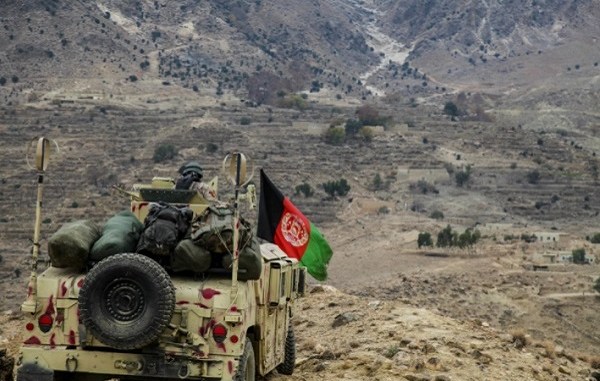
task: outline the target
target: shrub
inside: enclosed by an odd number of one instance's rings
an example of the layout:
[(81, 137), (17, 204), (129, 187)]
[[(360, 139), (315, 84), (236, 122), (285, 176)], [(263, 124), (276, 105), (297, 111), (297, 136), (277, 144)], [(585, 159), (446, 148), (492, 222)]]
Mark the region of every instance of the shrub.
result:
[(520, 239), (528, 243), (532, 243), (537, 241), (537, 236), (534, 234), (529, 235), (526, 233), (522, 233)]
[(79, 206), (78, 202), (75, 201), (74, 200), (70, 206), (72, 208), (78, 208)]
[(250, 118), (246, 116), (245, 116), (240, 119), (240, 124), (243, 125), (248, 125), (252, 123), (250, 122), (252, 122)]
[(456, 241), (456, 233), (453, 232), (451, 227), (449, 224), (448, 226), (438, 233), (437, 241), (436, 245), (438, 246), (436, 247), (449, 247), (453, 246), (455, 241)]
[(456, 240), (456, 245), (461, 248), (464, 248), (472, 246), (478, 242), (481, 236), (480, 232), (477, 230), (473, 231), (473, 233), (470, 229), (466, 229), (463, 233), (459, 235), (457, 241)]
[(346, 137), (346, 133), (343, 127), (331, 127), (325, 131), (324, 135), (324, 139), (327, 144), (336, 145), (340, 145), (344, 143)]
[(590, 242), (594, 244), (600, 244), (600, 233), (596, 233), (591, 237)]
[(11, 78), (12, 82), (14, 83), (18, 83), (19, 80), (18, 76), (14, 75)]
[(297, 195), (302, 194), (306, 197), (310, 197), (314, 195), (314, 191), (311, 185), (305, 182), (304, 183), (295, 187), (295, 194)]
[(585, 249), (581, 248), (576, 248), (578, 249), (574, 249), (572, 252), (573, 263), (578, 264), (584, 264), (585, 262), (585, 258), (586, 254)]
[(419, 233), (417, 242), (419, 248), (424, 247), (429, 247), (433, 246), (433, 241), (430, 233), (426, 232), (423, 232)]
[(551, 341), (545, 341), (541, 343), (542, 348), (544, 348), (544, 356), (548, 358), (552, 359), (556, 358), (557, 353), (556, 352), (556, 348), (555, 344)]
[(444, 215), (442, 211), (436, 210), (431, 213), (430, 218), (438, 220), (440, 220), (444, 219)]
[(139, 78), (135, 75), (131, 75), (130, 74), (129, 79), (132, 82), (136, 82), (138, 79)]
[(527, 181), (531, 184), (538, 184), (541, 176), (538, 170), (534, 170), (527, 173)]
[(530, 340), (527, 334), (522, 330), (516, 330), (512, 332), (511, 331), (512, 341), (512, 342), (517, 349), (521, 349), (530, 344)]
[(376, 173), (372, 181), (372, 188), (375, 190), (380, 190), (384, 187), (384, 183), (379, 173)]
[(418, 183), (412, 183), (409, 185), (409, 189), (413, 192), (417, 192), (422, 194), (426, 194), (430, 193), (437, 194), (439, 193), (439, 190), (432, 184), (431, 184), (425, 180), (420, 180), (416, 182)]
[(324, 190), (332, 199), (336, 194), (340, 196), (344, 196), (348, 194), (350, 187), (346, 179), (342, 178), (342, 179), (335, 181), (329, 181), (322, 184)]
[(364, 140), (365, 141), (369, 143), (370, 142), (373, 140), (375, 134), (372, 128), (366, 126), (362, 126), (364, 127), (361, 127), (358, 133), (358, 135), (362, 137)]
[(600, 369), (600, 356), (592, 356), (588, 358), (588, 361), (592, 369)]
[(447, 115), (454, 117), (459, 116), (459, 110), (456, 104), (450, 101), (449, 101), (445, 103), (444, 109), (444, 113)]
[(210, 142), (206, 144), (206, 151), (209, 153), (214, 153), (218, 151), (219, 147), (217, 144)]
[(395, 344), (385, 350), (383, 354), (383, 356), (389, 359), (392, 359), (396, 354), (400, 352), (400, 347), (397, 345)]
[(4, 77), (0, 77), (0, 86), (4, 86), (6, 83), (6, 78)]
[(346, 122), (344, 127), (346, 135), (351, 136), (352, 136), (356, 135), (363, 125), (360, 121), (361, 120), (352, 119), (348, 119)]
[(385, 206), (381, 206), (378, 210), (378, 214), (389, 214), (391, 210), (390, 209), (389, 207)]
[(155, 163), (163, 162), (174, 158), (178, 154), (178, 150), (173, 144), (163, 143), (156, 147), (154, 152), (153, 159)]
[(301, 111), (308, 109), (308, 104), (306, 100), (301, 96), (297, 94), (292, 94), (284, 97), (278, 100), (279, 106), (283, 108), (293, 108), (297, 109)]
[(471, 167), (467, 165), (466, 169), (464, 169), (455, 173), (455, 180), (458, 187), (462, 187), (464, 185), (469, 181), (471, 172)]

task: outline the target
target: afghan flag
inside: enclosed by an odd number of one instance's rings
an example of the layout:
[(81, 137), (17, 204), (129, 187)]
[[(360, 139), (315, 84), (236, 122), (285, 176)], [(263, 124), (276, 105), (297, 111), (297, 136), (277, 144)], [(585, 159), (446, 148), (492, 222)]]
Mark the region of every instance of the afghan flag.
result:
[(289, 257), (298, 259), (307, 269), (308, 273), (316, 279), (322, 281), (327, 278), (327, 265), (333, 253), (331, 248), (318, 229), (295, 206), (290, 200), (281, 193), (261, 169), (261, 187), (260, 192), (257, 236), (275, 244), (281, 248)]

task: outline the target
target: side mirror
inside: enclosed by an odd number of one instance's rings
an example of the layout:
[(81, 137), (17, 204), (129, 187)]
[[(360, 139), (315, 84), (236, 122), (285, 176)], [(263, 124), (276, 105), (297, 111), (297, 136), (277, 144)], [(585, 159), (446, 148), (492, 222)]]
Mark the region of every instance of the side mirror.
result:
[(227, 155), (224, 159), (222, 165), (222, 170), (226, 175), (228, 180), (237, 187), (238, 186), (243, 187), (253, 178), (253, 168), (252, 164), (249, 172), (248, 169), (248, 162), (252, 163), (251, 160), (244, 154), (240, 152), (234, 152)]
[(38, 139), (36, 150), (36, 169), (41, 172), (45, 171), (48, 165), (50, 154), (50, 141), (44, 137)]

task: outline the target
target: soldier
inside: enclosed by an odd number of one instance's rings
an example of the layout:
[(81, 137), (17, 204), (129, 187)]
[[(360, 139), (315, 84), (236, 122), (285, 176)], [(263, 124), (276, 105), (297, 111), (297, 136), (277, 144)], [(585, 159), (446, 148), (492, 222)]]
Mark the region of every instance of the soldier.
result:
[(216, 192), (207, 184), (201, 181), (203, 176), (203, 170), (197, 161), (191, 161), (179, 168), (180, 177), (177, 179), (175, 189), (183, 189), (196, 190), (201, 196), (210, 201), (217, 201)]

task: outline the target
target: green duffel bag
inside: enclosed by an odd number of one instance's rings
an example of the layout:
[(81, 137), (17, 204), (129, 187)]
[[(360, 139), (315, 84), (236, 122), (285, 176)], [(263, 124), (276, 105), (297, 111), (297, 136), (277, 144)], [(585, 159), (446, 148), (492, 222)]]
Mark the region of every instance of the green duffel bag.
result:
[[(242, 245), (239, 256), (238, 269), (238, 279), (243, 281), (248, 280), (255, 280), (260, 278), (263, 266), (263, 262), (260, 250), (260, 245), (256, 237), (249, 237), (246, 242)], [(231, 271), (232, 267), (232, 255), (225, 255), (222, 260), (222, 264), (225, 269)]]
[(53, 267), (83, 269), (86, 265), (90, 251), (93, 245), (99, 238), (101, 234), (100, 228), (93, 222), (89, 220), (80, 220), (63, 225), (60, 229), (51, 236), (48, 242), (48, 253)]
[(195, 244), (191, 239), (184, 239), (178, 243), (171, 257), (171, 268), (173, 272), (186, 272), (201, 273), (207, 271), (211, 265), (211, 255), (208, 250)]
[(122, 211), (110, 218), (105, 224), (103, 228), (101, 237), (94, 243), (90, 253), (90, 260), (95, 261), (99, 261), (111, 255), (122, 253), (131, 253), (135, 252), (141, 234), (144, 226), (132, 212), (128, 211)]

